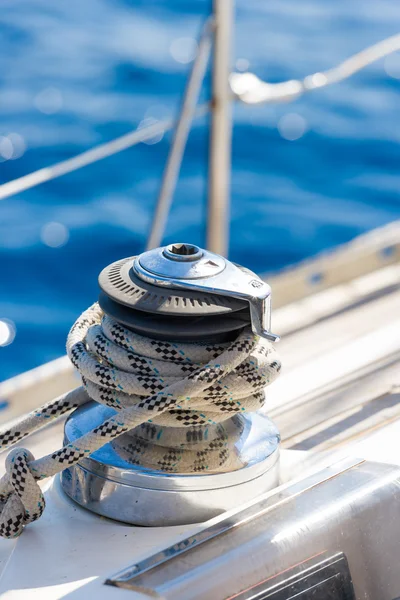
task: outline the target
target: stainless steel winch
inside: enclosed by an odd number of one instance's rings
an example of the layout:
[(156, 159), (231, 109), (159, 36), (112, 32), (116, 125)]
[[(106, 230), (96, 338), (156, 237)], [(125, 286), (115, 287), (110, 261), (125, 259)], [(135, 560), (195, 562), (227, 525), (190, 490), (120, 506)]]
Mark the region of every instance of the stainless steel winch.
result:
[[(143, 336), (174, 342), (204, 342), (216, 344), (233, 340), (244, 327), (251, 325), (253, 332), (272, 341), (280, 339), (270, 331), (271, 305), (271, 288), (251, 271), (236, 265), (222, 257), (190, 244), (172, 244), (166, 247), (150, 250), (136, 257), (125, 258), (106, 267), (99, 276), (100, 293), (99, 303), (104, 312), (125, 326)], [(274, 424), (263, 414), (253, 413), (235, 416), (231, 420), (241, 419), (241, 433), (233, 447), (242, 467), (232, 472), (201, 474), (172, 474), (132, 464), (113, 444), (109, 443), (78, 464), (62, 472), (62, 485), (66, 493), (79, 504), (101, 515), (125, 522), (141, 525), (172, 525), (203, 521), (251, 499), (275, 486), (278, 481), (279, 455), (279, 434)], [(116, 411), (104, 406), (91, 402), (76, 410), (68, 419), (65, 426), (65, 443), (70, 443), (100, 424)]]

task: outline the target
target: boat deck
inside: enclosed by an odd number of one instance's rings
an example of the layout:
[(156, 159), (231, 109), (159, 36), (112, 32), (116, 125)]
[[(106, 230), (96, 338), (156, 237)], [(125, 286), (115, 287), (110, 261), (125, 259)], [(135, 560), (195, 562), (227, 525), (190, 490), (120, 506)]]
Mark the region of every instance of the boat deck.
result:
[[(400, 267), (396, 257), (391, 257), (379, 267), (355, 277), (353, 273), (336, 284), (285, 303), (281, 296), (281, 305), (273, 314), (273, 330), (283, 334), (279, 349), (284, 367), (281, 376), (268, 390), (266, 409), (282, 433), (281, 484), (302, 478), (346, 457), (366, 459), (400, 465), (400, 450), (398, 444), (400, 432)], [(116, 523), (89, 513), (66, 498), (56, 478), (45, 484), (47, 508), (42, 518), (28, 528), (17, 541), (0, 540), (0, 598), (25, 599), (29, 587), (29, 598), (64, 598), (80, 600), (87, 598), (114, 600), (124, 596), (135, 599), (152, 597), (104, 585), (105, 579), (131, 564), (203, 528), (202, 524), (163, 528), (139, 528)], [(66, 357), (1, 385), (0, 396), (10, 403), (3, 413), (6, 420), (12, 419), (76, 385), (77, 381)], [(23, 442), (38, 457), (61, 445), (63, 423), (59, 422)]]

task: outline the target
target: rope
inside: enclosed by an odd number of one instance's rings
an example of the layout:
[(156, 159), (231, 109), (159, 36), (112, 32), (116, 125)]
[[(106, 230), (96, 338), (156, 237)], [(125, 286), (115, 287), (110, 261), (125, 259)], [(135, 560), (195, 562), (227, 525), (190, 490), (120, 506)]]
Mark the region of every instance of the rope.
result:
[(400, 34), (396, 34), (364, 49), (332, 68), (323, 72), (318, 72), (307, 76), (301, 80), (292, 80), (276, 83), (265, 82), (252, 73), (232, 73), (230, 79), (231, 90), (244, 104), (254, 104), (278, 102), (289, 102), (296, 99), (304, 93), (325, 87), (332, 84), (340, 82), (350, 77), (359, 71), (380, 59), (400, 49)]
[(267, 341), (254, 335), (249, 328), (244, 329), (233, 342), (216, 345), (165, 342), (142, 337), (102, 313), (97, 303), (79, 317), (68, 335), (66, 352), (81, 375), (83, 385), (34, 411), (0, 434), (0, 448), (8, 447), (62, 415), (92, 399), (114, 409), (116, 413), (100, 425), (73, 442), (42, 458), (35, 460), (28, 450), (17, 448), (7, 457), (5, 474), (0, 481), (0, 535), (9, 538), (19, 536), (25, 525), (41, 516), (45, 503), (38, 482), (76, 464), (109, 442), (131, 463), (172, 473), (221, 472), (240, 468), (233, 447), (244, 426), (239, 414), (260, 409), (265, 401), (264, 388), (278, 375), (280, 362), (272, 345)]

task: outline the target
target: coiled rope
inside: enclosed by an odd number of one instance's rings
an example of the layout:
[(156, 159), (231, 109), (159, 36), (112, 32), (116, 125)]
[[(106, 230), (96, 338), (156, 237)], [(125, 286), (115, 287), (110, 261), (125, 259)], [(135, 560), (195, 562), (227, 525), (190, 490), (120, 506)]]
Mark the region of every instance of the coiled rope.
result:
[(66, 394), (34, 411), (0, 434), (0, 449), (12, 445), (44, 425), (91, 399), (115, 409), (116, 413), (102, 424), (59, 450), (36, 460), (28, 450), (16, 448), (7, 457), (5, 474), (0, 481), (0, 535), (9, 538), (19, 536), (25, 525), (39, 518), (45, 508), (45, 501), (38, 482), (78, 463), (108, 442), (112, 442), (120, 453), (132, 463), (173, 473), (220, 472), (239, 468), (233, 446), (242, 429), (241, 413), (258, 410), (265, 402), (264, 387), (273, 381), (280, 369), (280, 362), (275, 350), (269, 342), (253, 334), (249, 328), (244, 329), (233, 342), (215, 345), (195, 343), (173, 343), (146, 338), (134, 333), (103, 313), (97, 303), (79, 317), (68, 335), (67, 352), (72, 362), (81, 374), (83, 386)]

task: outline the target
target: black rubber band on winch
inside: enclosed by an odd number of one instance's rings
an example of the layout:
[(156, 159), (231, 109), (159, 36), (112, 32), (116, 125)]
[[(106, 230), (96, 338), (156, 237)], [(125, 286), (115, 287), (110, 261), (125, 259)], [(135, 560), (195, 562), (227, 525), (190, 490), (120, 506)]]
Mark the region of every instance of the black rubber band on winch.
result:
[(99, 276), (100, 293), (99, 303), (104, 312), (126, 326), (142, 335), (172, 341), (195, 341), (202, 340), (217, 343), (234, 339), (242, 328), (250, 324), (250, 315), (248, 303), (239, 299), (211, 294), (159, 287), (146, 283), (135, 274), (132, 267), (135, 256), (113, 263), (104, 269)]

